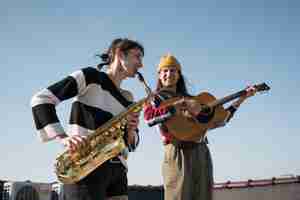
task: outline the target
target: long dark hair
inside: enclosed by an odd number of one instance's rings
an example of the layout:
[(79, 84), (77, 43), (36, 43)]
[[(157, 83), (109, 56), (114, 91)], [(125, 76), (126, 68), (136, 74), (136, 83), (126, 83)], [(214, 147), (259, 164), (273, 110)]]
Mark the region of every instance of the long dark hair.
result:
[(99, 64), (98, 63), (97, 68), (101, 69), (104, 65), (108, 65), (112, 63), (116, 52), (116, 49), (120, 49), (126, 56), (129, 50), (137, 48), (138, 49), (142, 52), (142, 53), (144, 57), (144, 48), (139, 42), (125, 38), (118, 38), (114, 40), (113, 40), (107, 51), (101, 54), (97, 54), (96, 56), (100, 57), (102, 61), (103, 62)]
[[(176, 93), (180, 95), (186, 96), (190, 96), (189, 92), (188, 92), (184, 78), (184, 77), (181, 72), (182, 71), (177, 72), (179, 73), (179, 78), (176, 84)], [(157, 81), (156, 88), (156, 92), (159, 92), (163, 87), (163, 86), (159, 78)]]

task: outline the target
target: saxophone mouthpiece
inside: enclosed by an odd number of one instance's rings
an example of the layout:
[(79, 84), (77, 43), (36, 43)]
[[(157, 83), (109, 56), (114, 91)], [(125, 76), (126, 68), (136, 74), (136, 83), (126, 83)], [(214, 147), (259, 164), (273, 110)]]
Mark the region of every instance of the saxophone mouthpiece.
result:
[(150, 95), (152, 92), (149, 86), (147, 85), (143, 76), (140, 72), (137, 71), (136, 73), (139, 80), (139, 81), (143, 83), (145, 90), (148, 95)]
[(144, 78), (141, 73), (137, 71), (136, 74), (139, 80), (139, 81), (144, 82), (145, 81)]

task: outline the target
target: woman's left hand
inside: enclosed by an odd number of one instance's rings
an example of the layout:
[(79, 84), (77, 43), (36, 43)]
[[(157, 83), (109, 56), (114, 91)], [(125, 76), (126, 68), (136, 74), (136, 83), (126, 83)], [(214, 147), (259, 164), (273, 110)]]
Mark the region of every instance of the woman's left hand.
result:
[(255, 94), (257, 91), (257, 89), (252, 85), (248, 86), (247, 86), (245, 90), (247, 92), (245, 94), (240, 97), (240, 99), (244, 100), (254, 95), (255, 95)]
[(246, 89), (246, 93), (247, 91), (246, 96), (247, 98), (252, 96), (255, 95), (256, 91), (257, 93), (257, 90), (252, 84), (251, 86), (247, 86)]
[(251, 86), (247, 86), (245, 90), (246, 92), (245, 94), (240, 97), (237, 101), (232, 104), (236, 109), (248, 98), (254, 95), (256, 95), (254, 94), (258, 91), (257, 90), (252, 84)]

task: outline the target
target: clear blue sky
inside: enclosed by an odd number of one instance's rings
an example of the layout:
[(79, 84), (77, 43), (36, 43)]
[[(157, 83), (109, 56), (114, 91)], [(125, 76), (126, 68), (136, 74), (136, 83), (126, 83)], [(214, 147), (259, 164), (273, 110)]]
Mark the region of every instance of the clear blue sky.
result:
[[(190, 91), (195, 95), (206, 89), (218, 98), (244, 88), (248, 84), (267, 82), (272, 88), (269, 93), (255, 96), (247, 101), (240, 109), (233, 120), (226, 127), (212, 131), (208, 134), (214, 165), (214, 173), (215, 181), (258, 179), (289, 174), (300, 175), (299, 149), (300, 133), (299, 113), (300, 61), (300, 48), (299, 9), (300, 5), (298, 1), (260, 0), (244, 1), (234, 0), (224, 1), (220, 0), (200, 1), (136, 1), (76, 1), (65, 0), (39, 1), (35, 0), (21, 1), (2, 1), (0, 9), (0, 62), (1, 70), (0, 87), (1, 91), (0, 118), (1, 127), (0, 146), (1, 157), (0, 172), (0, 179), (41, 181), (48, 182), (56, 180), (53, 171), (54, 158), (62, 151), (62, 146), (54, 142), (44, 144), (39, 141), (33, 125), (30, 104), (31, 96), (37, 91), (62, 78), (81, 67), (98, 64), (95, 54), (103, 51), (115, 37), (127, 37), (138, 40), (145, 46), (146, 52), (144, 60), (145, 67), (141, 71), (152, 88), (155, 86), (156, 66), (161, 55), (171, 51), (182, 63)], [(141, 121), (141, 143), (136, 153), (131, 154), (129, 160), (129, 184), (158, 185), (162, 183), (161, 172), (161, 162), (163, 158), (163, 148), (156, 128), (150, 129)], [(136, 100), (144, 97), (145, 93), (141, 84), (135, 79), (124, 82), (124, 87), (134, 89)], [(63, 124), (67, 126), (70, 104), (69, 100), (58, 106), (59, 115)]]

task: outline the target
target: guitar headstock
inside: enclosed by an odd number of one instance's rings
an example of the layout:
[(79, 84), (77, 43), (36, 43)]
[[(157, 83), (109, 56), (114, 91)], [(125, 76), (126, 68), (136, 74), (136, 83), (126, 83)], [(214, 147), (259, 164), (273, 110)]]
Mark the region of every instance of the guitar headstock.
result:
[(265, 92), (271, 89), (270, 88), (266, 83), (260, 83), (262, 84), (254, 85), (255, 89), (256, 87), (257, 92), (263, 92), (264, 91)]

